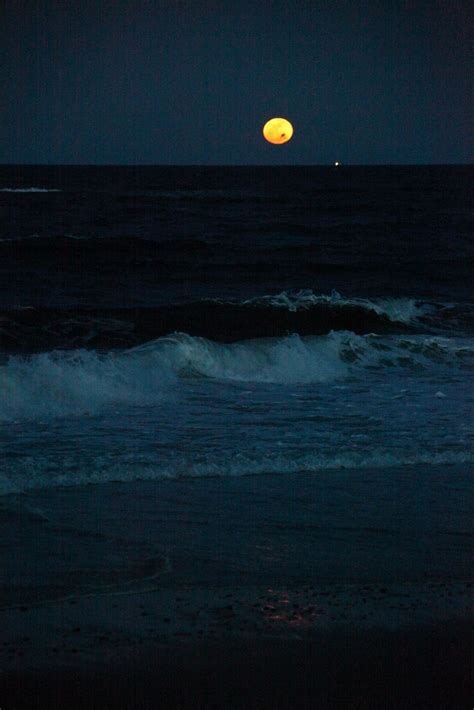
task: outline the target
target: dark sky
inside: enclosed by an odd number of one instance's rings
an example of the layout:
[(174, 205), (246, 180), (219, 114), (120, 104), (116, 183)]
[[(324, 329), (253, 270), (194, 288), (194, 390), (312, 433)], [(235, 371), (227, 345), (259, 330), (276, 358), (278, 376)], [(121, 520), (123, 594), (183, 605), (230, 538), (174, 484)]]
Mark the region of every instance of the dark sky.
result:
[[(0, 163), (272, 164), (377, 163), (429, 163), (472, 162), (473, 65), (474, 3), (470, 0), (238, 0), (0, 0)], [(269, 117), (283, 115), (293, 122), (296, 134), (288, 144), (274, 147), (264, 142), (260, 128)]]

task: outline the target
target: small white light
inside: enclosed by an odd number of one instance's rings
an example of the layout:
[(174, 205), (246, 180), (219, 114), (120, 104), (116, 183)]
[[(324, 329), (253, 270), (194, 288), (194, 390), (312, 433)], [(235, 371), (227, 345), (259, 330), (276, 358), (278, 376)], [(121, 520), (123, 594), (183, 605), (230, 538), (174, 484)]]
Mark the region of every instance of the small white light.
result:
[(339, 161), (336, 161), (334, 164), (336, 167), (339, 166), (340, 162), (339, 164)]

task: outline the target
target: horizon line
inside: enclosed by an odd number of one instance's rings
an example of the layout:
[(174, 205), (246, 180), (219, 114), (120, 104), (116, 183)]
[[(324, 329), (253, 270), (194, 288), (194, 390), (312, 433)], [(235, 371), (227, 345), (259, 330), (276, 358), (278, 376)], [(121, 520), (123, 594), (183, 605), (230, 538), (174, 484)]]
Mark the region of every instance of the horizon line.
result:
[(255, 167), (262, 168), (283, 167), (287, 168), (310, 167), (418, 167), (474, 166), (474, 162), (466, 162), (416, 163), (345, 163), (341, 161), (337, 161), (338, 165), (334, 162), (330, 163), (294, 163), (290, 164), (244, 163), (212, 163), (207, 164), (193, 163), (88, 163), (33, 163), (25, 162), (13, 163), (0, 161), (0, 167), (128, 167), (132, 168), (141, 167), (162, 167), (185, 168), (224, 168)]

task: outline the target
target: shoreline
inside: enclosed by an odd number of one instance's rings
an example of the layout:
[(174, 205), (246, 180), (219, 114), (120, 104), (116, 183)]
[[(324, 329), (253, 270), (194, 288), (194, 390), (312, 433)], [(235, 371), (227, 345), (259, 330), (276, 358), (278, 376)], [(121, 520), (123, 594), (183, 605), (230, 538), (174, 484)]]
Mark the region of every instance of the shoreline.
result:
[(5, 710), (83, 710), (233, 708), (241, 710), (291, 708), (417, 708), (459, 710), (471, 707), (472, 619), (472, 519), (468, 495), (471, 474), (466, 467), (419, 467), (407, 469), (326, 472), (312, 475), (133, 482), (31, 492), (9, 497), (2, 508), (0, 564), (5, 580), (0, 614), (0, 709)]

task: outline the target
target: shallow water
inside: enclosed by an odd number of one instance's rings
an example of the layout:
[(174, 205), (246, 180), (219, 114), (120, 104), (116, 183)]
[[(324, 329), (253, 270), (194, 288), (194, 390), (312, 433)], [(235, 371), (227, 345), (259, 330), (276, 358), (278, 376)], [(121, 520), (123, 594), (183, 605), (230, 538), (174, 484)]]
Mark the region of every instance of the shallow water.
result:
[(2, 589), (2, 606), (41, 603), (67, 597), (137, 591), (141, 589), (180, 589), (264, 586), (300, 589), (309, 585), (398, 584), (464, 580), (470, 577), (472, 542), (472, 511), (470, 475), (465, 466), (415, 466), (384, 468), (322, 470), (312, 474), (290, 474), (113, 483), (61, 489), (46, 489), (6, 498), (0, 512), (2, 539), (1, 566), (6, 579)]

